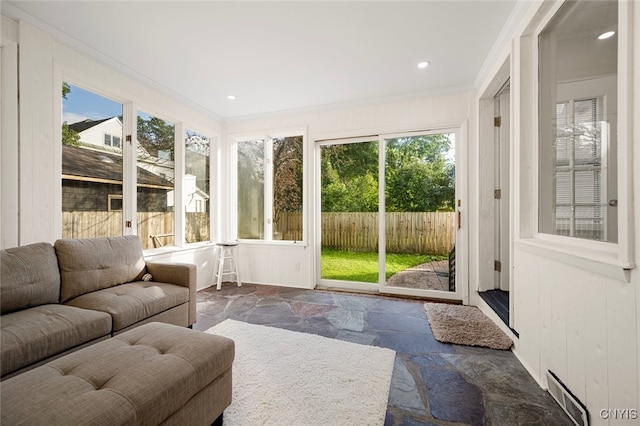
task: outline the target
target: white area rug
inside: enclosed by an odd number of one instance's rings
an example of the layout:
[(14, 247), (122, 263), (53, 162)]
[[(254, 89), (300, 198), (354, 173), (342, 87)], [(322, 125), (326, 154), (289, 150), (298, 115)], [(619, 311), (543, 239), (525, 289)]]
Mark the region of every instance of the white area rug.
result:
[(332, 425), (383, 425), (385, 417), (395, 355), (393, 350), (378, 347), (361, 345), (315, 335), (250, 324), (232, 320), (226, 320), (205, 332), (226, 336), (234, 340), (236, 353), (233, 368), (233, 402), (224, 412), (224, 426), (283, 425)]

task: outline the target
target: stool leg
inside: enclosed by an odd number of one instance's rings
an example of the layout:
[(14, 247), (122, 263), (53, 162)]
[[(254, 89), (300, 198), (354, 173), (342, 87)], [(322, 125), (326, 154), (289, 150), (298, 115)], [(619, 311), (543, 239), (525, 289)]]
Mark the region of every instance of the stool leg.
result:
[(235, 273), (238, 287), (241, 287), (242, 285), (240, 278), (239, 271), (237, 263), (238, 253), (238, 246), (234, 247), (234, 259)]
[(225, 248), (220, 246), (219, 250), (218, 263), (217, 268), (218, 266), (217, 281), (217, 290), (221, 289), (222, 280), (222, 276), (224, 265)]

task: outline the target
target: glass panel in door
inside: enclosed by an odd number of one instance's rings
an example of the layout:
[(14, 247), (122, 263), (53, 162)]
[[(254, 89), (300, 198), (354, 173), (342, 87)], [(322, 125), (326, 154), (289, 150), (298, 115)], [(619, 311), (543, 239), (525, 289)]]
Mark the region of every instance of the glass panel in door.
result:
[(379, 280), (378, 232), (379, 212), (379, 182), (379, 154), (378, 141), (366, 140), (320, 146), (321, 179), (321, 260), (320, 276), (322, 283), (329, 286), (336, 285), (342, 287), (377, 288)]
[(455, 271), (455, 246), (456, 236), (455, 197), (456, 193), (455, 176), (455, 133), (439, 133), (435, 134), (414, 135), (385, 139), (385, 280), (381, 289), (392, 293), (423, 294), (433, 292), (456, 292)]

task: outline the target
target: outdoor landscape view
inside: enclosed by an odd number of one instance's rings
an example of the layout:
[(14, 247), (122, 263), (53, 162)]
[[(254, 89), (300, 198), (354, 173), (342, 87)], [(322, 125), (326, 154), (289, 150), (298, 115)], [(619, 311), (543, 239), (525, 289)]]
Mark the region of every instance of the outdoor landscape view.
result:
[[(450, 291), (454, 289), (449, 279), (449, 259), (455, 252), (455, 133), (437, 133), (384, 139), (384, 162), (379, 164), (380, 140), (327, 144), (321, 145), (321, 279), (379, 283), (380, 176), (384, 176), (384, 249), (385, 283), (393, 286), (436, 289)], [(123, 152), (127, 142), (123, 132), (123, 105), (82, 88), (65, 83), (62, 88), (63, 106), (62, 142), (63, 146), (62, 181), (63, 238), (74, 238), (121, 235), (127, 224), (124, 220)], [(295, 241), (303, 240), (303, 136), (296, 135), (238, 142), (238, 238)], [(129, 152), (136, 157), (136, 229), (145, 249), (175, 245), (175, 145), (176, 137), (174, 123), (138, 110), (136, 126), (137, 139)], [(210, 241), (210, 161), (211, 139), (187, 129), (185, 135), (185, 173), (183, 177), (185, 221), (184, 238), (187, 243)], [(272, 161), (269, 172), (271, 204), (270, 221), (265, 220), (265, 149), (270, 150)], [(398, 280), (399, 273), (408, 270), (422, 272), (422, 279)], [(265, 237), (265, 223), (271, 234)]]

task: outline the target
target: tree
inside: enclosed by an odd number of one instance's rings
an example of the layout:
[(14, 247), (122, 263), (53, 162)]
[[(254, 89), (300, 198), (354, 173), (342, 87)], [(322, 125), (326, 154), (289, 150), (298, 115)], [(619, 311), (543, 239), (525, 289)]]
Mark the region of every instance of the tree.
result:
[[(385, 199), (386, 211), (400, 211), (415, 212), (445, 210), (453, 210), (455, 194), (455, 164), (446, 157), (452, 145), (448, 134), (434, 134), (386, 140), (385, 165)], [(321, 147), (321, 191), (322, 211), (378, 211), (378, 142), (364, 142)]]
[(71, 129), (67, 122), (62, 123), (62, 141), (63, 145), (74, 146), (80, 146), (80, 136), (75, 130)]
[[(70, 128), (66, 120), (62, 125), (62, 141), (63, 145), (76, 146), (80, 146), (80, 137), (78, 133), (74, 130)], [(62, 88), (62, 98), (67, 100), (67, 95), (71, 92), (71, 88), (69, 84), (63, 81)]]
[(322, 211), (329, 212), (374, 212), (378, 210), (378, 145), (376, 140), (368, 142), (323, 146), (321, 153), (321, 193)]
[(175, 159), (175, 135), (174, 126), (157, 117), (151, 117), (147, 120), (138, 115), (137, 120), (137, 138), (139, 142), (147, 151), (151, 155), (155, 157), (159, 157), (159, 152), (168, 152), (170, 161)]
[(452, 145), (448, 135), (444, 134), (435, 134), (406, 138), (390, 139), (387, 144), (386, 167), (386, 211), (424, 211), (453, 210), (455, 194), (455, 165), (446, 159), (446, 155)]
[(303, 143), (302, 136), (293, 136), (295, 137), (274, 138), (273, 143), (273, 217), (274, 227), (277, 231), (282, 212), (298, 212), (302, 210), (302, 191), (303, 169), (302, 165), (303, 155)]

